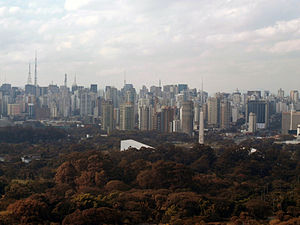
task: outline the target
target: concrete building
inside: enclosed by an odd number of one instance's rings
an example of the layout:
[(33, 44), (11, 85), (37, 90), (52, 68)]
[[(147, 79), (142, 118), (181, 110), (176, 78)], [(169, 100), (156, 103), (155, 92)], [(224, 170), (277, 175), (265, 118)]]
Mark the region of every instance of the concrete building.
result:
[(219, 127), (220, 117), (220, 102), (219, 98), (213, 97), (209, 97), (207, 103), (207, 122), (209, 126), (215, 127)]
[(297, 103), (299, 100), (299, 94), (298, 90), (291, 90), (290, 93), (290, 99), (293, 103)]
[(246, 120), (248, 124), (249, 122), (249, 115), (251, 112), (255, 114), (257, 123), (256, 125), (257, 129), (263, 129), (268, 128), (269, 122), (269, 102), (265, 100), (248, 100), (246, 106)]
[(94, 93), (97, 93), (98, 89), (97, 84), (91, 84), (90, 87), (90, 91)]
[(276, 105), (276, 113), (288, 112), (288, 106), (286, 102), (277, 102)]
[(256, 117), (255, 113), (251, 112), (249, 115), (249, 124), (248, 131), (252, 133), (255, 133), (256, 131)]
[(282, 134), (288, 134), (290, 130), (295, 131), (296, 131), (298, 126), (300, 123), (300, 112), (293, 111), (291, 112), (283, 112), (282, 115)]
[(241, 96), (241, 92), (240, 94), (239, 90), (236, 90), (232, 95), (232, 100), (234, 105), (238, 105), (237, 106), (241, 104), (242, 99)]
[(156, 130), (161, 132), (161, 111), (160, 109), (155, 111), (154, 110), (152, 117), (152, 124), (153, 130)]
[(235, 123), (238, 121), (239, 117), (239, 108), (237, 106), (233, 106), (235, 107), (232, 107), (231, 112), (232, 122)]
[(220, 117), (220, 127), (223, 129), (228, 129), (230, 127), (231, 119), (231, 105), (229, 101), (225, 100), (223, 100), (221, 104)]
[(199, 129), (199, 144), (204, 144), (204, 114), (202, 110), (200, 113)]
[(8, 116), (16, 116), (21, 114), (21, 105), (19, 104), (8, 104), (7, 108), (7, 112)]
[(185, 101), (181, 103), (183, 104), (182, 105), (180, 109), (180, 113), (181, 127), (182, 132), (187, 134), (190, 136), (192, 136), (193, 128), (193, 102), (191, 101)]
[(105, 100), (101, 103), (102, 113), (102, 129), (108, 132), (109, 134), (114, 128), (113, 111), (113, 105), (112, 100)]
[(69, 89), (65, 86), (61, 86), (60, 89), (58, 100), (58, 105), (59, 115), (62, 117), (66, 118), (70, 116), (71, 114), (71, 97)]
[(119, 128), (120, 122), (120, 109), (118, 108), (114, 108), (113, 113), (114, 126)]
[(166, 106), (162, 106), (161, 109), (161, 132), (166, 132), (164, 133), (172, 132), (172, 124), (171, 124), (174, 119), (175, 115), (175, 109), (171, 107)]
[(134, 113), (134, 108), (133, 104), (129, 103), (124, 103), (120, 105), (120, 130), (133, 130), (134, 128), (134, 120), (135, 122)]
[(172, 123), (172, 132), (180, 132), (181, 130), (181, 124), (180, 120), (173, 120)]
[(151, 129), (152, 119), (152, 107), (145, 105), (141, 105), (143, 106), (139, 106), (138, 110), (139, 122), (139, 129), (143, 131), (147, 131)]
[(83, 116), (88, 116), (92, 115), (92, 99), (90, 94), (89, 89), (85, 89), (84, 92), (83, 90), (80, 96), (80, 115)]
[(198, 102), (194, 102), (194, 126), (198, 126), (199, 125), (200, 117), (200, 109), (201, 107), (199, 103)]
[(284, 90), (281, 89), (281, 87), (278, 91), (277, 97), (281, 99), (285, 98), (284, 97)]
[(114, 87), (108, 86), (106, 86), (105, 91), (105, 99), (108, 100), (112, 100), (113, 102), (114, 108), (119, 108), (119, 102), (118, 89)]

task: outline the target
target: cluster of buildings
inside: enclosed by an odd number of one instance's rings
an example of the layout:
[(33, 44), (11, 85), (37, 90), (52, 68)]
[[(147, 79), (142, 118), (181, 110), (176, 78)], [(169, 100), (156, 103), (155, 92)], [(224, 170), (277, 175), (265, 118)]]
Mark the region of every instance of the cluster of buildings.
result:
[(260, 129), (267, 129), (273, 114), (282, 114), (282, 133), (287, 133), (291, 130), (296, 130), (300, 121), (300, 108), (299, 93), (295, 90), (291, 91), (288, 97), (281, 88), (276, 95), (266, 91), (249, 91), (242, 93), (237, 90), (232, 93), (219, 93), (209, 96), (203, 89), (189, 88), (187, 84), (162, 85), (147, 87), (143, 86), (140, 90), (136, 90), (133, 85), (125, 82), (123, 88), (119, 89), (112, 86), (107, 86), (101, 91), (96, 84), (91, 84), (88, 88), (76, 84), (76, 77), (73, 85), (68, 86), (66, 74), (64, 84), (60, 86), (52, 84), (43, 88), (37, 84), (36, 64), (34, 84), (31, 83), (31, 71), (29, 67), (28, 81), (24, 88), (13, 87), (5, 82), (0, 88), (0, 114), (2, 118), (7, 118), (11, 121), (43, 120), (56, 121), (80, 121), (84, 123), (90, 123), (99, 124), (104, 131), (110, 132), (115, 129), (124, 130), (138, 129), (143, 131), (154, 130), (161, 132), (182, 132), (192, 136), (200, 130), (202, 134), (204, 129), (229, 129), (237, 124), (244, 123), (244, 129), (252, 133)]

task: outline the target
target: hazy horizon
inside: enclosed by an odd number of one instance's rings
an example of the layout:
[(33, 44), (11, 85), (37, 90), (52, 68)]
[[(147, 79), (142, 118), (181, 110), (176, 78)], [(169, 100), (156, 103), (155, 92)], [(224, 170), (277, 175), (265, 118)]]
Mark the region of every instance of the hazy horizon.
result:
[(241, 90), (269, 90), (275, 94), (280, 87), (288, 93), (291, 89), (298, 89), (297, 76), (300, 70), (299, 58), (300, 54), (300, 2), (296, 0), (273, 0), (272, 2), (264, 0), (216, 0), (186, 1), (172, 0), (160, 1), (156, 0), (148, 1), (121, 0), (112, 2), (107, 0), (71, 0), (61, 1), (57, 0), (29, 1), (14, 0), (0, 3), (0, 79), (16, 86), (23, 86), (27, 82), (28, 70), (28, 62), (32, 63), (32, 80), (35, 49), (38, 54), (38, 85), (45, 86), (52, 82), (59, 85), (63, 84), (64, 74), (68, 74), (68, 84), (72, 84), (76, 73), (77, 84), (88, 85), (95, 82), (102, 88), (106, 85), (121, 87), (124, 81), (124, 71), (126, 71), (126, 80), (139, 88), (144, 84), (148, 87), (158, 84), (160, 78), (162, 85), (169, 84), (187, 83), (190, 87), (200, 89), (203, 76), (205, 88), (210, 94), (218, 91), (231, 92), (237, 88)]

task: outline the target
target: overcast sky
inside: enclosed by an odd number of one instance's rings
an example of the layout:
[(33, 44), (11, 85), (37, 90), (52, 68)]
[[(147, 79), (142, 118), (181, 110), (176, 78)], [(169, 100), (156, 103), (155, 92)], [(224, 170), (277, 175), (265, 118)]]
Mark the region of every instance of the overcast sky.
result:
[(34, 51), (38, 52), (38, 84), (42, 86), (51, 83), (62, 85), (64, 78), (64, 73), (68, 74), (69, 86), (73, 83), (75, 73), (77, 77), (77, 83), (84, 85), (96, 83), (102, 87), (106, 85), (113, 85), (120, 88), (123, 84), (125, 70), (127, 83), (133, 83), (138, 89), (142, 84), (157, 85), (160, 78), (163, 84), (186, 83), (191, 87), (200, 88), (203, 76), (205, 89), (210, 92), (255, 89), (262, 89), (276, 91), (281, 87), (288, 91), (292, 89), (300, 89), (300, 0), (294, 0), (64, 0), (0, 0), (0, 83), (5, 81), (21, 87), (27, 82), (28, 62), (34, 62)]

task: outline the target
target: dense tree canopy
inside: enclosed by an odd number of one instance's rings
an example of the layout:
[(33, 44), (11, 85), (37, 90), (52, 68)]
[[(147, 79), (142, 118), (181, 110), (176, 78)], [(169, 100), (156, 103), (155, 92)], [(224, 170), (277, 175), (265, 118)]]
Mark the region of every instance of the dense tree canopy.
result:
[[(51, 138), (31, 142), (7, 141), (0, 146), (0, 153), (3, 160), (0, 164), (0, 192), (2, 196), (0, 203), (0, 224), (148, 224), (168, 223), (173, 224), (206, 224), (210, 222), (223, 221), (233, 224), (299, 224), (300, 208), (300, 146), (290, 146), (275, 144), (273, 140), (263, 140), (249, 139), (238, 145), (230, 143), (225, 140), (214, 149), (210, 147), (196, 144), (185, 136), (147, 132), (136, 135), (137, 139), (143, 142), (148, 139), (156, 138), (152, 143), (155, 149), (132, 150), (121, 152), (117, 148), (123, 134), (127, 138), (132, 138), (135, 133), (114, 132), (106, 138), (92, 129), (86, 130), (80, 129), (80, 131), (60, 131), (66, 138), (54, 143)], [(28, 163), (21, 162), (21, 156), (36, 154), (41, 157)], [(87, 139), (82, 136), (87, 132), (92, 132), (93, 138)], [(184, 145), (176, 144), (176, 139), (189, 143)], [(272, 222), (267, 219), (274, 216)], [(218, 143), (223, 141), (217, 137)], [(257, 150), (251, 152), (252, 147)]]

